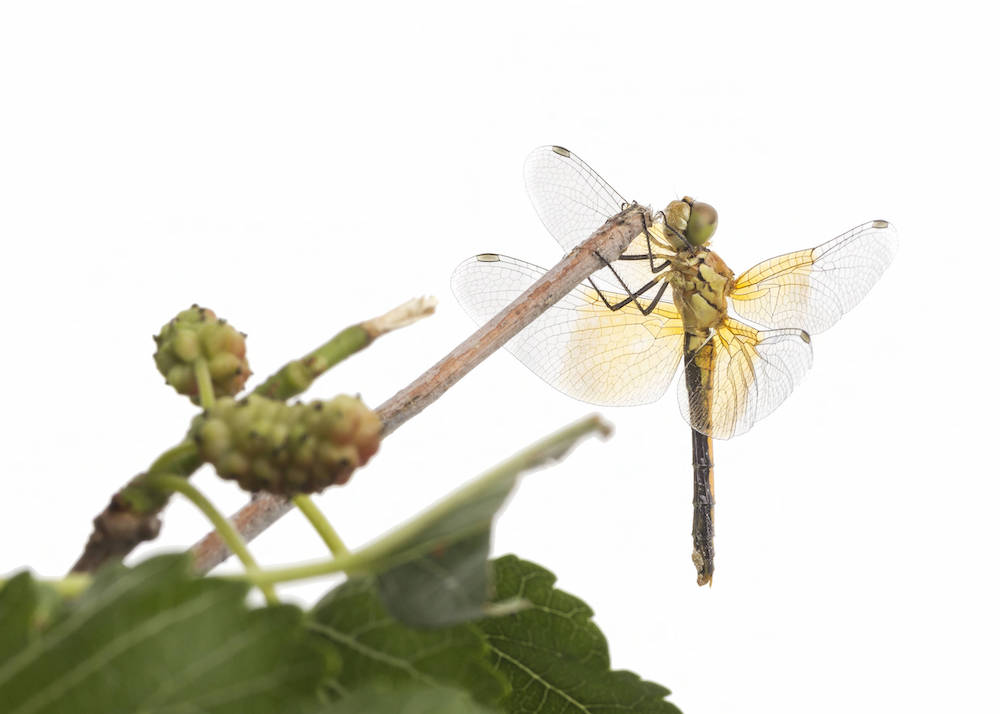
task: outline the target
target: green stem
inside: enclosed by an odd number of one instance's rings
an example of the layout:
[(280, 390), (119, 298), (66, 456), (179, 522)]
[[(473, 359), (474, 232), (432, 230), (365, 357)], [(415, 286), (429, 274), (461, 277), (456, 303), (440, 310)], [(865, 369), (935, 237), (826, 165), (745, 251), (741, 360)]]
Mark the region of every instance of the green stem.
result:
[(337, 559), (350, 554), (348, 549), (329, 521), (307, 494), (297, 494), (291, 498), (293, 502), (306, 517), (320, 535), (330, 550)]
[(302, 358), (289, 362), (254, 390), (255, 394), (278, 400), (286, 400), (304, 392), (318, 376), (342, 360), (368, 346), (373, 340), (372, 335), (359, 323), (344, 329), (328, 341)]
[(66, 598), (74, 598), (80, 595), (90, 586), (92, 579), (90, 575), (77, 573), (68, 575), (62, 579), (50, 583), (60, 595)]
[(197, 444), (192, 440), (186, 439), (179, 444), (162, 453), (152, 464), (148, 470), (150, 474), (164, 473), (190, 475), (202, 464)]
[(203, 462), (200, 456), (198, 447), (192, 440), (186, 440), (164, 452), (156, 459), (146, 472), (135, 477), (119, 491), (117, 498), (133, 513), (139, 515), (155, 515), (164, 507), (172, 490), (165, 491), (155, 484), (150, 478), (161, 474), (190, 476)]
[(146, 478), (151, 485), (162, 490), (180, 493), (186, 497), (208, 518), (230, 550), (240, 559), (246, 570), (247, 579), (257, 584), (269, 604), (276, 604), (278, 600), (272, 584), (257, 582), (261, 571), (238, 531), (190, 481), (183, 477), (169, 474), (150, 474)]
[(200, 406), (206, 409), (210, 408), (214, 405), (215, 395), (207, 360), (202, 356), (198, 356), (194, 362), (194, 367), (196, 379), (198, 387)]
[[(89, 587), (92, 582), (92, 578), (89, 574), (83, 573), (72, 573), (59, 580), (40, 580), (39, 582), (44, 584), (54, 589), (61, 597), (69, 599), (75, 598), (81, 594)], [(8, 580), (0, 577), (0, 591), (6, 586)]]
[[(364, 572), (373, 564), (411, 544), (419, 535), (461, 508), (497, 487), (500, 482), (511, 481), (524, 471), (561, 458), (578, 440), (595, 432), (607, 437), (612, 429), (597, 415), (578, 421), (536, 443), (485, 473), (475, 480), (455, 491), (423, 513), (365, 547), (332, 560), (261, 571), (253, 575), (248, 574), (248, 579), (258, 586), (316, 577), (340, 572), (353, 573)], [(469, 535), (482, 527), (478, 524), (470, 524), (462, 531), (455, 531), (449, 534), (453, 540)], [(427, 549), (436, 544), (428, 542)]]

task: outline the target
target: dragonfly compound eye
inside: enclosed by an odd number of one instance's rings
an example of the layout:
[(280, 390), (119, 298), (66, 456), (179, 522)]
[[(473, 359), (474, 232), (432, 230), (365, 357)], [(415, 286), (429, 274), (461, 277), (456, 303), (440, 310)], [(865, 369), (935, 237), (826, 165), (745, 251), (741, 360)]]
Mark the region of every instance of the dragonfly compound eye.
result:
[(693, 202), (685, 233), (685, 235), (690, 243), (697, 246), (705, 245), (713, 236), (717, 226), (718, 216), (716, 209), (707, 203), (699, 202)]

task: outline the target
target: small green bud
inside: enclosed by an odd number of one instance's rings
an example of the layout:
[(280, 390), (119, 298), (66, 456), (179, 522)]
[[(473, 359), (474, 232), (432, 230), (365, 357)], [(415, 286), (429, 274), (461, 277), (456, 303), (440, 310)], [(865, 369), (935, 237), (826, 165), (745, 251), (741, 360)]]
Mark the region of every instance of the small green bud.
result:
[(193, 368), (189, 365), (185, 364), (177, 364), (172, 367), (166, 375), (167, 383), (177, 391), (182, 394), (190, 394), (197, 391), (197, 387), (195, 375)]
[(192, 362), (200, 353), (199, 343), (197, 334), (194, 330), (183, 328), (178, 328), (174, 337), (173, 348), (175, 355), (184, 362)]
[(229, 451), (219, 457), (218, 462), (218, 469), (222, 472), (230, 474), (229, 478), (235, 478), (238, 480), (249, 474), (250, 468), (250, 462), (243, 454), (233, 451)]
[(213, 381), (227, 379), (239, 374), (243, 366), (242, 360), (232, 353), (222, 353), (214, 356), (209, 362), (209, 371)]
[(229, 426), (222, 420), (217, 418), (207, 419), (199, 433), (202, 441), (200, 447), (203, 453), (213, 458), (218, 458), (230, 449), (232, 442)]

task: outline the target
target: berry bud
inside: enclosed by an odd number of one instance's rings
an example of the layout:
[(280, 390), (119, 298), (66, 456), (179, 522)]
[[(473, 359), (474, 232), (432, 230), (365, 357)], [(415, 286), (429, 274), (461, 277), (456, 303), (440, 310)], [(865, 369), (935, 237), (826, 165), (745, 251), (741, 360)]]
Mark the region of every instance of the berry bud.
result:
[(285, 495), (320, 491), (330, 485), (345, 483), (356, 468), (365, 464), (377, 450), (380, 442), (381, 420), (357, 398), (342, 395), (330, 400), (290, 405), (254, 395), (238, 401), (224, 397), (194, 420), (190, 435), (199, 446), (202, 458), (214, 465), (220, 476), (237, 481), (245, 490), (270, 492)]
[(154, 357), (158, 370), (164, 375), (168, 384), (181, 394), (188, 396), (195, 404), (199, 404), (198, 388), (194, 362), (200, 358), (206, 359), (215, 397), (232, 396), (241, 391), (251, 373), (246, 357), (245, 336), (230, 325), (219, 319), (211, 310), (193, 305), (190, 309), (183, 311), (163, 327), (158, 335), (154, 337), (157, 347)]

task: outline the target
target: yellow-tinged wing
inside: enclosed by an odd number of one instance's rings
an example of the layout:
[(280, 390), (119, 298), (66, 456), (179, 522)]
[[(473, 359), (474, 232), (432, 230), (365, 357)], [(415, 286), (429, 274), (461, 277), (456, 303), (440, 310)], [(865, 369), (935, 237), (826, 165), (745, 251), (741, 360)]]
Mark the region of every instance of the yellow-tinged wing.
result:
[[(650, 315), (643, 315), (632, 303), (617, 311), (609, 310), (594, 289), (585, 284), (576, 288), (511, 339), (506, 346), (518, 359), (545, 381), (570, 396), (583, 401), (604, 406), (622, 406), (649, 403), (660, 398), (668, 388), (681, 357), (683, 328), (680, 317), (672, 304), (663, 300)], [(452, 289), (464, 309), (479, 324), (485, 323), (544, 275), (544, 269), (516, 259), (495, 254), (482, 254), (460, 264), (453, 274)], [(622, 293), (604, 292), (611, 304), (626, 297)]]
[(787, 398), (811, 365), (812, 357), (809, 335), (801, 329), (758, 330), (728, 317), (691, 358), (699, 368), (700, 380), (679, 380), (678, 401), (682, 415), (693, 429), (717, 439), (727, 439), (745, 432), (755, 423), (770, 413)]
[(868, 222), (810, 250), (803, 250), (769, 259), (750, 269), (737, 278), (731, 295), (733, 312), (756, 323), (769, 327), (797, 327), (813, 334), (826, 330), (865, 296), (890, 263), (897, 249), (897, 232), (887, 221), (878, 220)]

